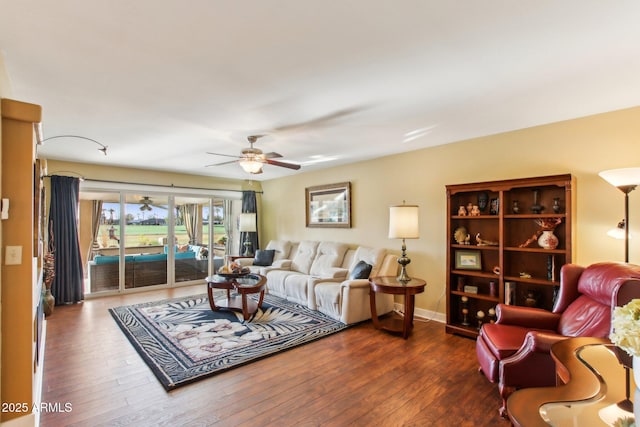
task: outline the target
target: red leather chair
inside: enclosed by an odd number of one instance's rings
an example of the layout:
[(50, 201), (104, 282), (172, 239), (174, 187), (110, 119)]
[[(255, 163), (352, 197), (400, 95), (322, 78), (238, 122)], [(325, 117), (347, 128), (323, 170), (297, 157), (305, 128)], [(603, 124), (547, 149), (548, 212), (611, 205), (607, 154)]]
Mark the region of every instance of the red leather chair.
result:
[(499, 412), (502, 416), (506, 415), (506, 398), (518, 388), (550, 386), (555, 386), (555, 364), (550, 354), (550, 349), (553, 344), (569, 337), (585, 336), (607, 338), (610, 331), (612, 308), (615, 304), (618, 289), (627, 279), (640, 278), (640, 266), (624, 263), (605, 262), (583, 267), (572, 264), (564, 265), (561, 270), (559, 292), (552, 311), (534, 308), (498, 304), (496, 309), (497, 319), (493, 324), (483, 324), (476, 343), (476, 350), (481, 372), (493, 383), (498, 382), (503, 405)]

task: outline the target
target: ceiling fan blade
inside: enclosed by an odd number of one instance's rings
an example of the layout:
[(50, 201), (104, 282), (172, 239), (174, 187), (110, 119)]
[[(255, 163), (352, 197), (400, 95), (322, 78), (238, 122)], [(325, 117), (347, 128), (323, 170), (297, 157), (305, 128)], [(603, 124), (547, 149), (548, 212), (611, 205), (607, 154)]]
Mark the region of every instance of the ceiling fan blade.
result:
[(275, 152), (271, 152), (267, 153), (264, 153), (263, 156), (266, 159), (279, 158), (284, 157), (280, 154)]
[[(220, 166), (229, 164), (238, 162), (236, 161), (238, 160), (232, 160), (234, 161), (229, 161), (220, 163), (212, 164), (205, 165), (205, 167)], [(231, 157), (230, 155), (229, 157)], [(235, 157), (234, 155), (233, 157)]]
[(313, 127), (327, 126), (332, 122), (344, 117), (358, 112), (364, 109), (364, 107), (354, 107), (350, 108), (347, 108), (340, 110), (301, 122), (280, 126), (272, 130), (275, 132), (283, 132), (292, 131)]
[(300, 165), (289, 163), (283, 162), (267, 159), (265, 159), (265, 162), (272, 165), (277, 166), (283, 167), (295, 170), (299, 170), (301, 167)]
[(207, 154), (221, 156), (237, 158), (240, 158), (240, 156), (232, 155), (222, 154), (220, 153), (206, 152)]

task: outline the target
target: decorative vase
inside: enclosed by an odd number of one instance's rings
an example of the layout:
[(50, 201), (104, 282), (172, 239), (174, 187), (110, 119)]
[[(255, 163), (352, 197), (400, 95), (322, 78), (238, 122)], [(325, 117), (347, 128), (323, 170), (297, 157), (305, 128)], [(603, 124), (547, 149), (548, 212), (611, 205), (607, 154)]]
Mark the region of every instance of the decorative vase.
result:
[(536, 307), (537, 305), (537, 297), (536, 293), (532, 291), (528, 291), (525, 298), (525, 306), (530, 307)]
[(558, 238), (553, 234), (553, 230), (543, 230), (541, 235), (538, 239), (538, 245), (545, 249), (554, 249), (558, 246), (559, 242)]
[(42, 298), (43, 310), (43, 311), (46, 317), (52, 314), (54, 309), (55, 303), (55, 298), (52, 294), (50, 289), (46, 288)]
[(539, 204), (538, 203), (539, 190), (535, 189), (537, 190), (533, 190), (533, 204), (530, 208), (531, 212), (535, 214), (540, 214), (544, 208), (544, 207)]

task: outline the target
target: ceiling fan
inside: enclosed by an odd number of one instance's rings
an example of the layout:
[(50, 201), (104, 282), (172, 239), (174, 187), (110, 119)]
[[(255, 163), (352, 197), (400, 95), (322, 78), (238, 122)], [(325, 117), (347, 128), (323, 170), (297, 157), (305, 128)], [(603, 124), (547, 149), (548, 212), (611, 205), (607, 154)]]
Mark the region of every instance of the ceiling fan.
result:
[(259, 138), (265, 135), (251, 135), (247, 137), (250, 144), (250, 147), (243, 149), (241, 156), (237, 156), (218, 153), (207, 152), (207, 154), (229, 157), (233, 157), (239, 159), (231, 161), (216, 164), (206, 165), (207, 166), (219, 166), (236, 162), (239, 163), (245, 172), (253, 174), (258, 174), (262, 173), (262, 165), (267, 164), (297, 170), (301, 168), (300, 165), (273, 160), (273, 159), (282, 157), (282, 155), (274, 152), (264, 153), (259, 149), (254, 147), (254, 144)]
[(153, 203), (151, 199), (147, 196), (145, 196), (138, 202), (143, 205), (138, 208), (142, 211), (151, 211), (152, 209), (151, 204)]

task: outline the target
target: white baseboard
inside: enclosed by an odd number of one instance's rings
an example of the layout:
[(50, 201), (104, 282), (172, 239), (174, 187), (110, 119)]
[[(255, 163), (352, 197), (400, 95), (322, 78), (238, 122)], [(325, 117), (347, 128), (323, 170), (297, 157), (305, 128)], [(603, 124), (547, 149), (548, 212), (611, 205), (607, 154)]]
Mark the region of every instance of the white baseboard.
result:
[[(414, 308), (414, 318), (418, 318), (426, 320), (430, 320), (435, 321), (441, 323), (446, 323), (446, 317), (444, 313), (435, 312), (430, 310), (427, 310), (419, 308)], [(401, 313), (404, 313), (404, 305), (396, 302), (394, 305), (394, 310)]]
[(39, 421), (36, 421), (36, 414), (32, 413), (7, 421), (0, 423), (0, 427), (31, 427), (38, 426)]

